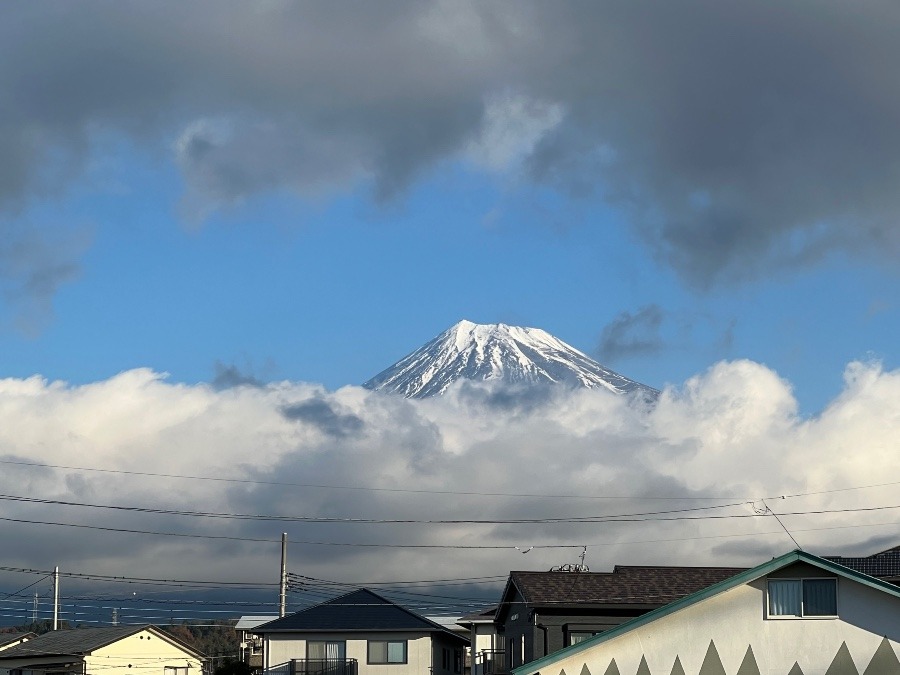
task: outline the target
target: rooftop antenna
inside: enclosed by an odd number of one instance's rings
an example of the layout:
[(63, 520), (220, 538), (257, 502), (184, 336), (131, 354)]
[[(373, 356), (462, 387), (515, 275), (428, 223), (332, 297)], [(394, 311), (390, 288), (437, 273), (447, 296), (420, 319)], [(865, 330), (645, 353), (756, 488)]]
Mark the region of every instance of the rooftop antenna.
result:
[(589, 568), (585, 563), (587, 546), (583, 544), (581, 554), (579, 555), (580, 563), (569, 563), (552, 567), (550, 571), (553, 572), (573, 572), (577, 573), (584, 572), (590, 572)]

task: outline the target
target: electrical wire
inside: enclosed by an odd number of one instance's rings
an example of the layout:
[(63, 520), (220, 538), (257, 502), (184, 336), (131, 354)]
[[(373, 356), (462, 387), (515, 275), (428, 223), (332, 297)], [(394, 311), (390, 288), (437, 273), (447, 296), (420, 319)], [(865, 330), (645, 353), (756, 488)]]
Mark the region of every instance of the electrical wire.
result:
[(527, 498), (566, 499), (609, 500), (628, 500), (637, 498), (651, 500), (734, 500), (735, 496), (651, 496), (545, 494), (437, 490), (402, 488), (385, 488), (365, 486), (334, 485), (245, 479), (179, 474), (171, 474), (61, 465), (37, 462), (29, 462), (13, 460), (0, 460), (0, 464), (4, 464), (79, 471), (106, 473), (147, 477), (193, 480), (242, 484), (339, 490), (440, 495)]

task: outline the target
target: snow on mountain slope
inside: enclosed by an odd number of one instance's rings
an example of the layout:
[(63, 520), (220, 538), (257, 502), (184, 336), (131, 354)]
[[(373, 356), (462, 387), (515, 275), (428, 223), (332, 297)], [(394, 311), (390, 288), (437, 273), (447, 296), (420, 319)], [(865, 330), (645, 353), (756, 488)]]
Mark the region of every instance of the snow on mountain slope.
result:
[(510, 326), (503, 324), (477, 324), (463, 320), (363, 384), (366, 388), (400, 394), (411, 399), (440, 395), (456, 380), (497, 380), (518, 384), (559, 383), (590, 388), (601, 387), (620, 394), (638, 394), (645, 398), (655, 399), (659, 391), (629, 379), (603, 366), (578, 350), (540, 329)]

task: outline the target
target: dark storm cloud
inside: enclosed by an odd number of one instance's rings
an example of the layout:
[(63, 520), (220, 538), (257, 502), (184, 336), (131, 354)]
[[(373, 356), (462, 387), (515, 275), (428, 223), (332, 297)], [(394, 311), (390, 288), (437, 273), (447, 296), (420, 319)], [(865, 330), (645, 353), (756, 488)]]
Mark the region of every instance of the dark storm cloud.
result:
[(641, 308), (634, 312), (623, 311), (618, 315), (603, 329), (598, 350), (602, 359), (613, 361), (618, 358), (657, 352), (664, 348), (664, 342), (660, 334), (660, 330), (664, 317), (663, 310), (657, 305), (653, 304)]
[(307, 400), (282, 407), (281, 412), (286, 419), (311, 424), (324, 433), (334, 437), (341, 438), (356, 435), (361, 432), (365, 425), (362, 419), (352, 414), (336, 412), (332, 405), (322, 398), (312, 398)]
[(125, 133), (139, 142), (171, 142), (185, 181), (184, 210), (193, 220), (267, 190), (289, 190), (309, 196), (371, 184), (376, 198), (392, 198), (438, 162), (458, 157), (479, 141), (484, 165), (496, 170), (516, 154), (503, 130), (504, 112), (517, 115), (534, 137), (522, 156), (531, 179), (583, 195), (597, 193), (622, 209), (655, 253), (696, 287), (746, 278), (768, 269), (811, 264), (837, 250), (895, 258), (900, 247), (896, 215), (900, 209), (900, 82), (892, 72), (900, 57), (900, 7), (893, 2), (703, 0), (489, 4), (391, 1), (309, 3), (147, 3), (88, 0), (78, 3), (6, 2), (0, 10), (0, 200), (8, 207), (67, 184), (89, 152), (96, 131)]

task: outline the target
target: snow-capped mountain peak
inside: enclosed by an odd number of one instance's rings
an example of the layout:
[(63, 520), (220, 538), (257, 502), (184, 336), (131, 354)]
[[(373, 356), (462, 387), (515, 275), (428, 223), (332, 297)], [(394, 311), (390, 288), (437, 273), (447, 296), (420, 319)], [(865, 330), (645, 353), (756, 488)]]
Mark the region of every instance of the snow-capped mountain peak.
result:
[(617, 393), (638, 393), (645, 397), (656, 397), (658, 391), (627, 378), (603, 366), (583, 353), (541, 329), (497, 324), (479, 324), (462, 320), (418, 349), (366, 382), (363, 386), (375, 390), (382, 390), (412, 398), (420, 398), (442, 394), (457, 379), (482, 380), (497, 380), (517, 384), (559, 383), (590, 388), (602, 387)]

